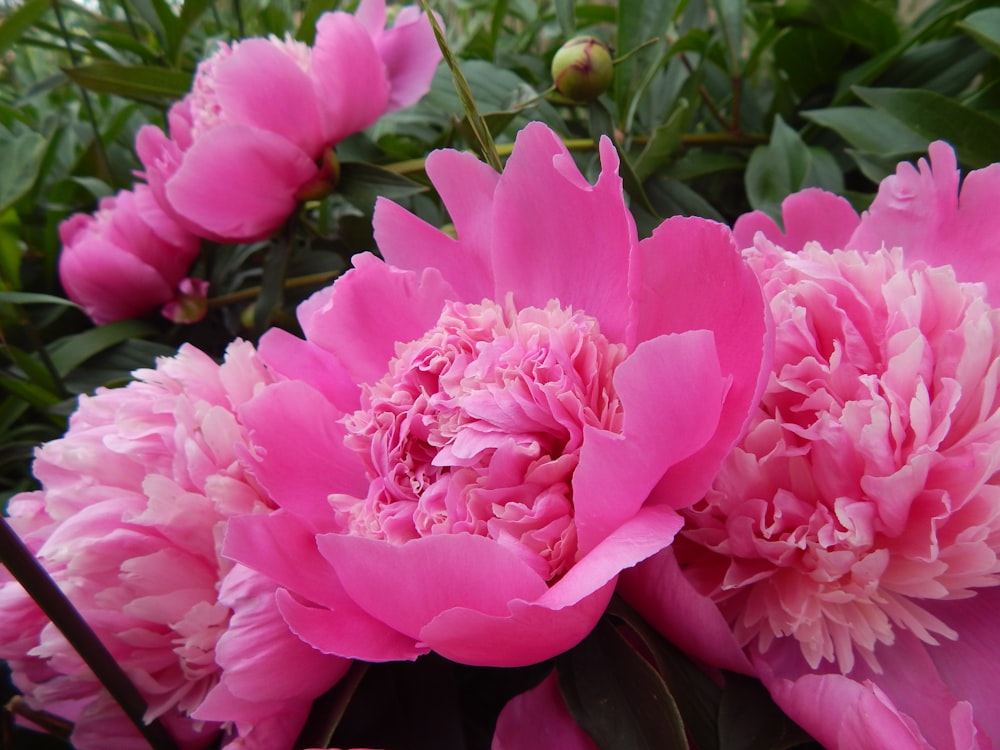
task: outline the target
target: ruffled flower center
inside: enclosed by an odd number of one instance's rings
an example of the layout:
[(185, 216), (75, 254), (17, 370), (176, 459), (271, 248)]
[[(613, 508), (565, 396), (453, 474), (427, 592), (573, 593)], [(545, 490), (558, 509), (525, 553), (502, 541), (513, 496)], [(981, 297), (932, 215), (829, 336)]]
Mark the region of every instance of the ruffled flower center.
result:
[(981, 286), (957, 283), (952, 268), (904, 267), (900, 250), (863, 255), (808, 246), (798, 255), (763, 246), (748, 252), (761, 279), (777, 326), (775, 371), (745, 439), (730, 456), (706, 499), (686, 512), (687, 526), (675, 546), (680, 561), (698, 587), (717, 602), (740, 640), (766, 652), (777, 638), (794, 637), (812, 669), (825, 660), (850, 673), (858, 654), (877, 672), (876, 645), (893, 643), (897, 630), (908, 631), (929, 644), (958, 635), (927, 608), (928, 601), (973, 597), (977, 588), (1000, 584), (1000, 489), (996, 476), (1000, 459), (995, 447), (1000, 439), (1000, 311), (988, 307)]
[(361, 409), (347, 417), (347, 444), (363, 457), (371, 484), (366, 499), (333, 498), (334, 506), (349, 531), (397, 543), (440, 533), (466, 533), (486, 536), (508, 547), (547, 580), (558, 578), (573, 562), (577, 550), (571, 485), (587, 425), (620, 432), (623, 412), (611, 380), (615, 369), (626, 356), (625, 346), (607, 341), (594, 318), (550, 301), (546, 307), (516, 309), (509, 297), (504, 306), (488, 300), (476, 305), (448, 303), (434, 328), (417, 341), (399, 345), (384, 379), (363, 388)]

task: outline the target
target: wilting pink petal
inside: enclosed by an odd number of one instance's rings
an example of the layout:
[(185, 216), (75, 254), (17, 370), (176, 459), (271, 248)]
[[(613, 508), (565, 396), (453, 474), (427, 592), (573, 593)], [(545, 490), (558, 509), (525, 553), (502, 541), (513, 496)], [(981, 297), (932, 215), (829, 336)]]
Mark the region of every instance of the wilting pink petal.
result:
[[(326, 653), (369, 659), (414, 658), (430, 649), (465, 664), (514, 666), (544, 660), (580, 642), (604, 611), (620, 572), (668, 546), (682, 523), (676, 511), (695, 498), (666, 492), (654, 503), (646, 498), (668, 472), (697, 456), (699, 480), (706, 484), (745, 421), (767, 361), (768, 334), (759, 284), (743, 265), (725, 227), (705, 229), (706, 256), (719, 283), (705, 285), (698, 303), (711, 313), (689, 314), (667, 301), (644, 300), (638, 281), (644, 268), (657, 277), (686, 273), (678, 250), (700, 235), (699, 221), (666, 224), (653, 243), (641, 247), (622, 195), (616, 152), (608, 141), (601, 144), (602, 173), (595, 186), (586, 181), (556, 135), (537, 123), (520, 132), (505, 173), (496, 176), (467, 156), (446, 152), (429, 157), (429, 175), (438, 184), (459, 237), (454, 241), (385, 200), (376, 205), (375, 230), (385, 262), (362, 254), (354, 268), (298, 309), (306, 340), (297, 345), (284, 333), (267, 334), (261, 346), (283, 381), (266, 387), (241, 411), (255, 437), (243, 460), (283, 510), (263, 517), (232, 520), (225, 553), (254, 569), (275, 572), (281, 611), (297, 635)], [(364, 5), (367, 22), (380, 23), (377, 10)], [(735, 301), (740, 319), (722, 312)]]

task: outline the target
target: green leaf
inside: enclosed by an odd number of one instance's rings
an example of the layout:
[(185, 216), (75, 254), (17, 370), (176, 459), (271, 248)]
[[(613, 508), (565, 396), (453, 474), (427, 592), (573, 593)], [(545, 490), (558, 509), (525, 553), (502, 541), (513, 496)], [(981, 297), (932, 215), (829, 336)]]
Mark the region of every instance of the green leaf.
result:
[(720, 21), (719, 25), (723, 34), (725, 48), (727, 53), (728, 71), (731, 75), (738, 75), (741, 71), (741, 62), (743, 46), (743, 34), (745, 23), (744, 19), (745, 5), (744, 0), (713, 0), (711, 4), (715, 9)]
[(59, 339), (49, 347), (49, 356), (57, 372), (62, 376), (66, 376), (81, 364), (100, 352), (130, 339), (153, 335), (157, 329), (148, 322), (137, 320), (123, 320), (87, 330), (81, 333)]
[(79, 307), (73, 302), (64, 298), (52, 295), (46, 294), (12, 291), (2, 291), (0, 294), (0, 302), (19, 305), (32, 304), (54, 304), (75, 307)]
[(577, 722), (602, 750), (660, 750), (664, 748), (684, 749), (688, 747), (681, 718), (674, 700), (660, 677), (644, 658), (631, 647), (605, 617), (585, 640), (569, 651), (556, 659), (560, 687), (568, 708)]
[(0, 286), (8, 289), (17, 290), (21, 288), (21, 278), (20, 271), (23, 254), (21, 236), (22, 228), (17, 213), (11, 208), (0, 214)]
[(314, 41), (316, 28), (316, 22), (322, 13), (336, 9), (341, 4), (336, 0), (309, 0), (302, 12), (301, 21), (295, 34), (295, 38), (299, 41), (312, 45)]
[(341, 175), (337, 190), (353, 204), (370, 215), (376, 199), (380, 196), (396, 200), (426, 191), (426, 187), (404, 176), (371, 164), (360, 162), (342, 162), (341, 167)]
[(0, 17), (0, 53), (4, 52), (17, 42), (23, 32), (32, 26), (51, 5), (51, 0), (28, 0), (11, 12)]
[(767, 213), (776, 219), (780, 219), (780, 203), (791, 193), (801, 188), (810, 168), (811, 157), (808, 148), (794, 130), (787, 126), (780, 116), (775, 119), (769, 144), (755, 148), (750, 157), (744, 177), (747, 195), (752, 207)]
[(47, 409), (59, 403), (62, 398), (35, 384), (7, 376), (0, 376), (0, 388), (21, 399), (34, 407), (41, 409)]
[(893, 12), (883, 4), (869, 0), (837, 0), (837, 2), (792, 2), (776, 8), (776, 19), (782, 23), (806, 23), (825, 30), (872, 52), (879, 52), (897, 43), (900, 35)]
[(28, 353), (17, 347), (8, 344), (4, 347), (4, 351), (21, 371), (27, 380), (56, 396), (61, 396), (64, 390), (61, 383), (56, 379), (51, 371), (40, 361)]
[(75, 82), (87, 89), (100, 93), (113, 94), (146, 102), (162, 103), (166, 100), (172, 101), (180, 98), (188, 92), (191, 86), (192, 77), (190, 73), (158, 67), (138, 65), (122, 65), (110, 62), (98, 62), (83, 66), (64, 69), (65, 73)]
[(993, 7), (980, 10), (970, 14), (962, 21), (956, 24), (956, 27), (964, 31), (985, 49), (994, 55), (1000, 58), (1000, 8)]
[(681, 139), (690, 122), (691, 106), (687, 99), (681, 98), (677, 102), (668, 119), (654, 130), (648, 142), (635, 163), (636, 175), (640, 181), (644, 181), (665, 165), (677, 152), (681, 145)]
[[(626, 55), (651, 39), (663, 38), (669, 27), (679, 0), (622, 0), (618, 3), (616, 53), (620, 56)], [(629, 111), (633, 100), (640, 90), (644, 78), (655, 61), (662, 57), (662, 43), (640, 51), (615, 65), (614, 98), (620, 115)]]
[(788, 750), (810, 742), (812, 738), (787, 717), (774, 703), (767, 691), (758, 681), (743, 675), (727, 672), (719, 712), (719, 728), (720, 750)]
[(576, 29), (576, 23), (575, 0), (554, 0), (555, 9), (558, 22), (563, 33), (567, 37), (572, 36)]
[(863, 100), (872, 106), (892, 116), (929, 141), (939, 139), (947, 140), (955, 147), (962, 162), (972, 168), (980, 168), (1000, 160), (1000, 120), (985, 115), (937, 93), (918, 89), (903, 89), (855, 87), (854, 91)]
[(834, 107), (818, 110), (808, 110), (800, 113), (805, 117), (822, 126), (832, 129), (854, 148), (875, 153), (906, 155), (925, 150), (927, 143), (925, 139), (897, 119), (882, 111), (865, 107)]
[(22, 197), (30, 191), (38, 176), (47, 143), (46, 139), (40, 134), (27, 129), (16, 122), (14, 132), (0, 126), (0, 213), (5, 211)]

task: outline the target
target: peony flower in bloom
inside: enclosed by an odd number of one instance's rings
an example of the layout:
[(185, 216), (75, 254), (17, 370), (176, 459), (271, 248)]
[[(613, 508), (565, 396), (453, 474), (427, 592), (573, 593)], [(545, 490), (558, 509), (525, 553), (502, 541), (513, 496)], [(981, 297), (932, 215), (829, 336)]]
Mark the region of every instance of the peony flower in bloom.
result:
[[(760, 230), (745, 254), (761, 280), (776, 325), (775, 368), (747, 434), (729, 457), (705, 498), (683, 512), (687, 524), (670, 551), (641, 566), (622, 581), (625, 597), (674, 641), (711, 664), (758, 674), (782, 708), (825, 746), (841, 748), (987, 748), (1000, 741), (1000, 704), (992, 680), (1000, 664), (994, 625), (1000, 610), (1000, 491), (997, 480), (1000, 463), (1000, 311), (990, 303), (997, 290), (995, 269), (973, 284), (972, 279), (995, 249), (993, 209), (983, 199), (1000, 191), (1000, 166), (969, 174), (960, 194), (954, 154), (946, 144), (936, 142), (918, 169), (906, 163), (884, 182), (869, 212), (842, 228), (827, 221), (840, 199), (815, 191), (791, 197), (783, 206), (787, 236), (756, 215), (747, 219)], [(809, 241), (809, 216), (818, 217), (813, 243)], [(791, 242), (795, 253), (775, 241)]]
[(530, 748), (558, 748), (562, 750), (597, 750), (597, 746), (591, 738), (576, 722), (566, 705), (560, 690), (556, 673), (552, 672), (536, 687), (516, 696), (508, 702), (499, 715), (490, 750), (526, 750)]
[(726, 227), (701, 219), (672, 219), (641, 243), (624, 203), (616, 151), (606, 139), (600, 146), (602, 173), (595, 186), (585, 181), (558, 137), (540, 123), (522, 130), (502, 176), (469, 155), (447, 150), (431, 154), (426, 166), (457, 227), (457, 241), (384, 199), (376, 205), (375, 236), (386, 262), (369, 255), (355, 256), (353, 269), (298, 308), (305, 341), (275, 329), (262, 337), (261, 357), (284, 379), (267, 387), (240, 411), (252, 434), (249, 470), (281, 507), (276, 513), (231, 520), (224, 553), (279, 580), (279, 607), (294, 632), (323, 652), (375, 661), (414, 658), (432, 649), (452, 660), (479, 665), (513, 666), (537, 662), (572, 647), (591, 630), (612, 594), (618, 572), (668, 545), (681, 522), (675, 510), (698, 499), (738, 435), (762, 386), (768, 333), (759, 286), (735, 250)]
[(355, 15), (337, 11), (320, 16), (313, 48), (291, 39), (253, 38), (222, 45), (216, 53), (198, 65), (191, 93), (172, 107), (168, 118), (170, 137), (154, 126), (142, 127), (135, 143), (148, 181), (161, 204), (186, 227), (201, 237), (224, 242), (250, 241), (268, 236), (287, 219), (302, 196), (313, 195), (328, 176), (322, 167), (324, 152), (343, 139), (371, 125), (385, 112), (415, 103), (428, 89), (441, 54), (426, 17), (413, 7), (401, 9), (393, 26), (385, 30), (385, 0), (362, 0)]
[[(160, 717), (183, 748), (205, 747), (223, 735), (228, 747), (272, 749), (291, 746), (315, 697), (341, 677), (350, 662), (318, 653), (289, 632), (274, 603), (275, 586), (266, 578), (219, 556), (226, 518), (243, 513), (268, 513), (272, 504), (237, 462), (236, 448), (247, 439), (235, 410), (271, 379), (250, 343), (235, 342), (221, 367), (196, 348), (184, 346), (176, 357), (159, 361), (157, 369), (136, 372), (138, 380), (125, 387), (82, 398), (66, 435), (39, 448), (33, 470), (43, 489), (16, 496), (8, 506), (12, 524), (111, 652), (146, 699), (149, 718)], [(10, 664), (15, 682), (33, 707), (59, 714), (75, 723), (72, 740), (75, 748), (143, 748), (147, 744), (73, 650), (15, 581), (0, 585), (0, 656)]]
[(185, 276), (199, 251), (199, 239), (180, 226), (160, 208), (148, 186), (139, 184), (133, 191), (121, 191), (115, 196), (102, 199), (94, 215), (77, 213), (58, 225), (62, 248), (59, 260), (59, 275), (67, 296), (82, 307), (97, 325), (142, 315), (173, 299), (177, 285)]

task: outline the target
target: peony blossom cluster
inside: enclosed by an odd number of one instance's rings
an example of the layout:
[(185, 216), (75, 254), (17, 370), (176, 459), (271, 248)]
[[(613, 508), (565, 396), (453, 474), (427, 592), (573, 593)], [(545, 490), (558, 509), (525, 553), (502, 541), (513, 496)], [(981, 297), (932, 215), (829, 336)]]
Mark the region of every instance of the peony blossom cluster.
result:
[(330, 189), (332, 149), (338, 142), (374, 123), (384, 113), (413, 104), (427, 91), (441, 54), (427, 19), (414, 5), (400, 9), (391, 28), (386, 28), (385, 0), (362, 0), (354, 14), (335, 11), (319, 17), (313, 47), (290, 39), (252, 38), (221, 45), (216, 53), (198, 65), (191, 92), (169, 110), (169, 137), (154, 125), (143, 126), (135, 142), (146, 182), (103, 202), (95, 215), (76, 214), (61, 224), (60, 276), (66, 293), (98, 324), (137, 316), (166, 303), (164, 314), (176, 322), (192, 322), (204, 315), (207, 288), (201, 280), (182, 281), (197, 255), (199, 238), (229, 243), (264, 239), (282, 225), (300, 202)]
[[(349, 662), (317, 653), (290, 633), (276, 609), (273, 582), (220, 556), (226, 520), (238, 514), (267, 514), (274, 506), (238, 461), (238, 447), (247, 443), (247, 430), (237, 410), (272, 380), (250, 343), (232, 343), (221, 366), (193, 347), (184, 345), (176, 357), (161, 360), (155, 370), (139, 371), (131, 385), (82, 398), (66, 435), (39, 448), (33, 468), (43, 489), (15, 496), (8, 505), (11, 523), (100, 638), (149, 704), (146, 719), (161, 718), (182, 748), (204, 748), (223, 736), (228, 746), (267, 749), (291, 746), (314, 699), (345, 673)], [(74, 722), (72, 741), (76, 748), (143, 748), (146, 743), (71, 647), (19, 585), (10, 580), (0, 586), (0, 658), (6, 659), (29, 704)]]
[(748, 430), (702, 500), (683, 512), (686, 524), (672, 548), (630, 574), (622, 584), (626, 597), (665, 634), (709, 664), (758, 675), (784, 710), (824, 745), (833, 748), (989, 748), (1000, 739), (996, 692), (988, 682), (998, 666), (994, 619), (1000, 605), (1000, 309), (994, 307), (1000, 291), (995, 241), (999, 227), (993, 203), (1000, 188), (1000, 165), (968, 174), (960, 193), (954, 152), (937, 142), (917, 169), (906, 163), (884, 181), (870, 210), (859, 219), (842, 198), (807, 190), (784, 201), (785, 232), (760, 214), (744, 217), (735, 228), (764, 290), (775, 325), (775, 367)]
[(538, 122), (520, 132), (502, 175), (467, 154), (446, 150), (431, 154), (426, 167), (458, 230), (455, 240), (387, 200), (376, 204), (375, 235), (383, 257), (357, 255), (353, 269), (298, 308), (305, 339), (270, 330), (260, 342), (260, 356), (280, 379), (266, 386), (240, 411), (251, 433), (249, 469), (281, 510), (230, 519), (224, 553), (277, 580), (279, 609), (294, 632), (322, 652), (371, 661), (411, 659), (432, 650), (452, 660), (473, 665), (514, 666), (535, 663), (571, 648), (591, 630), (611, 598), (619, 572), (669, 545), (681, 523), (680, 509), (701, 498), (760, 395), (768, 365), (769, 335), (759, 284), (740, 258), (727, 227), (701, 219), (671, 219), (641, 242), (624, 201), (616, 151), (607, 139), (600, 144), (601, 173), (595, 185), (586, 182), (559, 137)]

